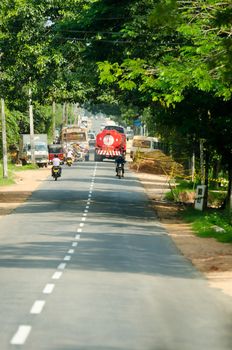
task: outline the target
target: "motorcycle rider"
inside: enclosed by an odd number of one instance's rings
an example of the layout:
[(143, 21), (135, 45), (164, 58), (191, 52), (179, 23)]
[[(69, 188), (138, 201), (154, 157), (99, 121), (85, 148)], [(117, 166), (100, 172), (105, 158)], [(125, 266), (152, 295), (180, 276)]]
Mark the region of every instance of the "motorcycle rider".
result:
[(118, 176), (118, 167), (120, 163), (122, 167), (122, 177), (124, 177), (124, 165), (126, 162), (125, 158), (123, 153), (122, 153), (115, 159), (116, 167), (116, 176)]
[(67, 154), (67, 158), (69, 158), (73, 159), (73, 151), (70, 149), (69, 149)]
[(57, 154), (55, 154), (53, 160), (52, 173), (53, 175), (53, 171), (54, 167), (59, 167), (59, 176), (61, 176), (61, 170), (62, 172), (61, 165), (60, 167), (61, 162)]
[(69, 161), (71, 161), (71, 165), (73, 163), (73, 159), (74, 155), (72, 150), (70, 149), (68, 149), (67, 155), (66, 158), (67, 163)]

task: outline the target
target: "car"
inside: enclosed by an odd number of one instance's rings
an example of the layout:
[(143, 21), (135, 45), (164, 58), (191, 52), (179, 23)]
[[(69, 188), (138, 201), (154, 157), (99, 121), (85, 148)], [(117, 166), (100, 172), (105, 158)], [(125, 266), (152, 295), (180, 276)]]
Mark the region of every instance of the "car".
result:
[(127, 141), (133, 139), (134, 135), (134, 131), (132, 130), (128, 130), (127, 129), (126, 134)]
[(90, 147), (93, 146), (94, 147), (95, 146), (96, 136), (94, 132), (89, 132), (88, 135), (88, 142)]
[(158, 138), (154, 137), (150, 137), (137, 135), (133, 137), (132, 144), (130, 151), (130, 156), (133, 160), (135, 157), (135, 155), (137, 152), (146, 153), (153, 151), (158, 148), (159, 141)]

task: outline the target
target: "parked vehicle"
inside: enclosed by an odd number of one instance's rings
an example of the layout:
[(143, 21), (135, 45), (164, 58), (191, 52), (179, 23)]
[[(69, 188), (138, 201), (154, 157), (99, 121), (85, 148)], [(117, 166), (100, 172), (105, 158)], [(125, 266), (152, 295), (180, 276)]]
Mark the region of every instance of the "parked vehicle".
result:
[(54, 156), (54, 155), (58, 155), (59, 160), (60, 159), (62, 165), (64, 162), (64, 150), (61, 144), (49, 144), (48, 146), (49, 160), (49, 164), (53, 164), (52, 163)]
[[(35, 162), (38, 166), (43, 167), (44, 165), (46, 168), (49, 162), (48, 156), (48, 152), (47, 135), (45, 134), (35, 134), (34, 137), (34, 148)], [(32, 163), (31, 154), (31, 139), (30, 134), (21, 134), (20, 136), (19, 151), (19, 158), (22, 163), (22, 165), (24, 165)]]
[(122, 127), (114, 126), (107, 126), (107, 127), (98, 134), (97, 134), (96, 138), (95, 155), (95, 161), (104, 161), (102, 160), (106, 158), (109, 159), (114, 159), (121, 154), (126, 154), (126, 136)]
[(137, 152), (146, 153), (153, 151), (159, 148), (158, 146), (159, 142), (158, 138), (154, 137), (150, 137), (137, 135), (133, 137), (132, 144), (130, 152), (130, 156), (133, 160), (134, 159)]

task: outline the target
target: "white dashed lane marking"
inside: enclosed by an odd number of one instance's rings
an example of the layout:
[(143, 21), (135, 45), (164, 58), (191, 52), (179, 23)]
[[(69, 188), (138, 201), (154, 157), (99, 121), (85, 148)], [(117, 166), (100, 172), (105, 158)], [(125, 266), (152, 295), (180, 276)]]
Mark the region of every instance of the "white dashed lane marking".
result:
[(71, 260), (71, 256), (67, 255), (64, 257), (64, 261), (70, 261)]
[(43, 308), (45, 304), (45, 301), (43, 300), (39, 300), (35, 301), (30, 311), (31, 314), (39, 314), (41, 313)]
[(59, 264), (57, 268), (60, 270), (64, 270), (66, 267), (66, 263), (62, 263), (60, 264)]
[(31, 330), (31, 326), (27, 325), (20, 325), (17, 331), (11, 340), (11, 344), (16, 345), (23, 345), (25, 342)]
[[(13, 345), (23, 345), (27, 339), (31, 331), (32, 327), (29, 325), (20, 325), (17, 331), (12, 338), (10, 342)], [(91, 201), (92, 194), (93, 190), (97, 168), (97, 164), (96, 163), (94, 170), (90, 187), (88, 195), (87, 204), (81, 221), (85, 221)], [(40, 314), (45, 306), (45, 300), (36, 300), (32, 306), (30, 312), (32, 314)], [(44, 287), (43, 292), (45, 294), (50, 294), (54, 291), (55, 284), (49, 283)], [(64, 271), (56, 271), (52, 276), (52, 280), (58, 280), (62, 275)], [(58, 270), (64, 270), (66, 267), (66, 263), (60, 263), (57, 267)], [(65, 255), (64, 260), (68, 261), (72, 258), (70, 255)], [(67, 254), (74, 254), (74, 249), (69, 249)], [(78, 242), (72, 242), (72, 247), (77, 247)], [(77, 234), (75, 237), (76, 241), (80, 239), (80, 234)], [(78, 228), (76, 232), (82, 232), (82, 228)], [(80, 223), (79, 227), (83, 227), (85, 223)]]
[(46, 294), (51, 294), (55, 286), (54, 284), (47, 284), (43, 290), (43, 293)]
[(57, 271), (53, 274), (52, 279), (56, 279), (57, 280), (62, 276), (63, 272), (59, 271)]

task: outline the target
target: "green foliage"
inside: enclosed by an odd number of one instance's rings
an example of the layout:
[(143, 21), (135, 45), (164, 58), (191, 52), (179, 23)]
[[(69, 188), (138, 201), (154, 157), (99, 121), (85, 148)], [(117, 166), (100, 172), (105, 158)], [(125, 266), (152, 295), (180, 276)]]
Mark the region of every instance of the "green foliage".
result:
[[(225, 212), (221, 211), (222, 212), (209, 210), (206, 212), (202, 212), (189, 208), (182, 212), (182, 216), (186, 222), (191, 223), (193, 229), (198, 236), (206, 238), (208, 237), (212, 237), (221, 242), (226, 243), (232, 243), (232, 227), (230, 223), (229, 216)], [(212, 226), (217, 226), (224, 229), (226, 232), (215, 232)]]

